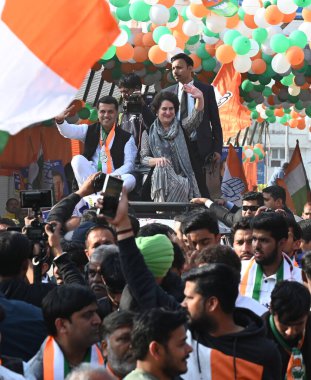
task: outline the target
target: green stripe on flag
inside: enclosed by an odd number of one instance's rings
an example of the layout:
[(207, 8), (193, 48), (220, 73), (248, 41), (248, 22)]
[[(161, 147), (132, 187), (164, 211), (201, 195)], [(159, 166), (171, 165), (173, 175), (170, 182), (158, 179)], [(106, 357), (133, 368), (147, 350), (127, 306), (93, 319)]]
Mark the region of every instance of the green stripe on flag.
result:
[(293, 194), (291, 194), (292, 199), (295, 206), (296, 214), (300, 216), (302, 214), (304, 205), (307, 201), (308, 188), (305, 182), (305, 185), (296, 192)]

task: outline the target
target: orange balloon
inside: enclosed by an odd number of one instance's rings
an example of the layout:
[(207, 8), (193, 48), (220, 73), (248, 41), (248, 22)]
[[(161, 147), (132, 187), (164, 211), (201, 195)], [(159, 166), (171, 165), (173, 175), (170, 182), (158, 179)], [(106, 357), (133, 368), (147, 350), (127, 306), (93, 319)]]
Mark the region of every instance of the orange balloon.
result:
[(266, 62), (262, 59), (255, 59), (252, 63), (252, 64), (251, 68), (255, 75), (256, 74), (263, 74), (265, 72), (266, 68)]
[(305, 83), (301, 86), (299, 86), (300, 88), (306, 90), (310, 88), (310, 84), (307, 82)]
[(291, 115), (292, 119), (296, 119), (300, 116), (299, 113), (293, 110), (290, 112), (290, 117)]
[(227, 18), (226, 26), (228, 29), (232, 29), (236, 27), (238, 24), (240, 20), (238, 13), (237, 12), (234, 16)]
[(133, 68), (134, 70), (139, 71), (143, 69), (145, 68), (143, 67), (145, 67), (143, 63), (139, 63), (137, 62), (133, 64)]
[(134, 70), (133, 71), (133, 66), (132, 64), (127, 62), (123, 62), (122, 64), (121, 62), (121, 69), (122, 73), (124, 73), (128, 74), (133, 72)]
[(301, 64), (304, 60), (304, 50), (297, 46), (291, 46), (286, 52), (286, 57), (290, 64), (292, 65), (296, 65)]
[(205, 47), (206, 51), (212, 56), (214, 57), (216, 52), (216, 49), (214, 45), (206, 44)]
[(302, 61), (302, 62), (296, 65), (293, 65), (292, 63), (292, 68), (299, 70), (300, 69), (304, 66), (304, 61)]
[(137, 62), (144, 62), (148, 57), (148, 53), (146, 48), (145, 47), (137, 46), (133, 48), (135, 49), (134, 50), (133, 59)]
[(175, 1), (176, 0), (159, 0), (157, 4), (161, 4), (167, 7), (167, 8), (171, 8), (174, 5)]
[(268, 104), (270, 105), (274, 105), (275, 103), (274, 96), (272, 95), (270, 95), (267, 99)]
[(137, 46), (144, 46), (143, 42), (143, 38), (144, 34), (143, 33), (139, 33), (135, 35), (134, 38), (134, 45)]
[(251, 29), (255, 29), (258, 28), (258, 27), (254, 20), (254, 15), (246, 14), (244, 16), (244, 22), (247, 27)]
[(289, 23), (295, 19), (296, 15), (296, 11), (290, 14), (283, 14), (283, 23)]
[(103, 80), (104, 80), (111, 83), (113, 81), (112, 74), (112, 70), (104, 69), (104, 72), (103, 70), (101, 75)]
[(311, 22), (311, 9), (303, 8), (302, 12), (302, 16), (304, 20), (304, 21), (309, 22)]
[(301, 130), (305, 129), (306, 125), (305, 120), (304, 118), (296, 119), (298, 120), (298, 124), (297, 127), (300, 131)]
[(281, 117), (284, 116), (284, 113), (283, 109), (279, 108), (277, 108), (277, 110), (276, 108), (274, 112), (275, 116)]
[(129, 43), (127, 43), (124, 45), (116, 48), (116, 55), (120, 61), (127, 61), (133, 58), (134, 50), (133, 46)]
[(267, 22), (272, 25), (276, 25), (282, 22), (283, 18), (283, 14), (276, 5), (269, 5), (265, 10), (265, 12), (264, 16)]
[(191, 13), (195, 16), (199, 18), (201, 18), (207, 15), (208, 11), (206, 7), (202, 4), (199, 4), (191, 3), (190, 6)]
[(182, 27), (184, 22), (184, 18), (183, 20), (182, 16), (178, 15), (178, 21), (177, 25), (173, 28), (172, 29), (172, 30), (176, 30), (180, 32), (182, 32)]
[(233, 49), (232, 46), (224, 44), (220, 46), (219, 46), (216, 51), (216, 57), (219, 62), (223, 64), (229, 63), (232, 62), (236, 55), (236, 54)]
[(201, 58), (200, 58), (195, 54), (193, 53), (189, 55), (193, 60), (194, 64), (193, 66), (194, 70), (195, 70), (201, 66), (202, 62), (201, 63)]
[(142, 40), (145, 47), (150, 47), (154, 45), (155, 43), (152, 36), (152, 32), (148, 32), (144, 34)]
[(167, 54), (161, 50), (159, 46), (158, 45), (154, 45), (149, 49), (148, 56), (150, 60), (153, 64), (159, 64), (163, 63), (166, 59), (167, 58)]
[(296, 119), (290, 119), (288, 122), (289, 127), (292, 128), (296, 128), (298, 125), (298, 120)]

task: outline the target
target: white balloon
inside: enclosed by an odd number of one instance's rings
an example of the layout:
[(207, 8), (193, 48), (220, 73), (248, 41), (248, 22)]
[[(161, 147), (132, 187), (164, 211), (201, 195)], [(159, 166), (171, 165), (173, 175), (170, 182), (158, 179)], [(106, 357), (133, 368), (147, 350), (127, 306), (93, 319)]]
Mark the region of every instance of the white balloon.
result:
[(256, 43), (258, 42), (252, 39), (250, 39), (251, 45), (251, 47), (249, 51), (245, 56), (249, 57), (253, 57), (258, 53), (260, 48), (258, 43)]
[(271, 26), (267, 28), (268, 36), (268, 38), (271, 38), (273, 35), (278, 34), (284, 34), (283, 29), (279, 26)]
[(249, 57), (241, 56), (237, 56), (233, 61), (233, 65), (236, 71), (242, 73), (248, 72), (251, 68), (252, 62), (250, 58)]
[(203, 35), (202, 38), (204, 41), (205, 42), (209, 44), (209, 45), (213, 45), (217, 43), (219, 40), (219, 38), (215, 37), (208, 37), (210, 36)]
[(119, 47), (125, 45), (128, 41), (128, 36), (127, 32), (123, 29), (120, 29), (120, 33), (118, 37), (116, 39), (113, 44), (114, 46)]
[(226, 26), (227, 19), (225, 17), (216, 15), (216, 14), (211, 13), (213, 14), (209, 16), (206, 19), (206, 27), (211, 31), (215, 33), (218, 33), (222, 31)]
[(175, 49), (167, 53), (167, 61), (170, 62), (172, 57), (180, 53), (183, 53), (184, 52), (183, 49), (179, 48), (180, 47), (175, 47)]
[(258, 27), (266, 28), (270, 25), (265, 19), (265, 8), (261, 8), (257, 10), (255, 15), (254, 17), (254, 21)]
[(299, 95), (300, 91), (300, 87), (295, 86), (291, 86), (289, 87), (288, 88), (288, 93), (293, 96), (295, 96)]
[(184, 34), (190, 37), (198, 34), (199, 32), (199, 27), (198, 23), (192, 20), (189, 20), (185, 21), (182, 27)]
[(306, 34), (306, 35), (309, 42), (311, 42), (311, 22), (304, 22), (297, 28), (302, 31)]
[(265, 43), (261, 45), (261, 49), (263, 53), (269, 55), (273, 55), (275, 52), (271, 49), (269, 41), (266, 41)]
[(271, 62), (271, 66), (274, 71), (279, 74), (283, 74), (290, 69), (291, 65), (290, 64), (287, 60), (285, 55), (280, 53), (277, 53), (273, 58)]
[(202, 1), (200, 0), (190, 0), (190, 3), (198, 4), (202, 4)]
[(263, 119), (267, 119), (268, 116), (266, 114), (264, 110), (263, 109), (260, 113), (260, 117)]
[(145, 3), (150, 5), (154, 5), (158, 3), (158, 0), (144, 0)]
[(285, 14), (290, 14), (296, 11), (298, 7), (292, 0), (277, 0), (277, 5), (280, 11)]
[(257, 10), (260, 9), (260, 2), (257, 0), (243, 0), (242, 7), (246, 14), (253, 15), (255, 15)]
[(152, 6), (149, 12), (150, 21), (157, 25), (166, 24), (168, 21), (170, 17), (170, 13), (168, 9), (164, 5), (160, 4), (156, 4)]
[(253, 30), (249, 28), (245, 25), (243, 21), (240, 20), (236, 27), (235, 26), (235, 30), (239, 31), (242, 35), (248, 37), (249, 39), (252, 35), (252, 32)]
[(253, 155), (254, 154), (252, 149), (249, 148), (245, 150), (244, 153), (247, 158), (251, 158)]
[(158, 42), (158, 44), (161, 50), (165, 52), (169, 52), (175, 49), (176, 47), (176, 40), (174, 36), (170, 34), (166, 34), (161, 36)]

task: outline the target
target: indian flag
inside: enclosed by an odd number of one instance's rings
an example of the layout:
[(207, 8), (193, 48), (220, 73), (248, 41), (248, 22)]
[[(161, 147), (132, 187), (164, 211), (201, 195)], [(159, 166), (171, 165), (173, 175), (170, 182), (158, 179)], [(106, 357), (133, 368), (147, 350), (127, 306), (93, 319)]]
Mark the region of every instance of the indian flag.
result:
[(119, 34), (117, 22), (110, 13), (109, 5), (103, 0), (0, 0), (0, 119), (0, 130), (15, 134), (28, 125), (51, 118), (60, 113), (71, 101), (81, 85), (88, 70), (104, 53), (110, 46)]
[(221, 188), (222, 194), (224, 199), (233, 203), (240, 207), (242, 204), (242, 196), (245, 191), (247, 191), (247, 183), (244, 171), (243, 166), (232, 144), (230, 144), (226, 161), (224, 173), (222, 181)]
[(283, 181), (278, 181), (278, 184), (283, 187), (284, 187), (291, 199), (287, 203), (290, 208), (294, 207), (293, 211), (299, 216), (303, 211), (303, 207), (306, 202), (311, 201), (311, 195), (309, 183), (304, 165), (302, 159), (298, 139), (292, 156), (288, 167), (285, 172), (285, 177), (284, 175)]

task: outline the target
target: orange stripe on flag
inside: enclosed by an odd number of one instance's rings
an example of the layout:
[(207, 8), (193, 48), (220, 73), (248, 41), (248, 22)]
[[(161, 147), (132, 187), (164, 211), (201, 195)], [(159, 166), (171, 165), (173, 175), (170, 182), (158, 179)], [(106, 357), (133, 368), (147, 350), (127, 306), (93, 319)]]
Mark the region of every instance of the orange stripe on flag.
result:
[(245, 192), (247, 189), (247, 182), (245, 176), (244, 170), (241, 162), (232, 144), (229, 144), (229, 148), (228, 152), (227, 161), (228, 168), (232, 177), (236, 177), (241, 179), (244, 182), (245, 186)]
[(46, 380), (53, 380), (54, 378), (54, 354), (53, 339), (50, 335), (47, 339), (45, 348), (43, 352), (43, 379)]
[(213, 84), (217, 89), (223, 98), (221, 100), (221, 104), (218, 104), (220, 117), (223, 133), (224, 141), (227, 141), (231, 137), (237, 134), (238, 131), (251, 125), (250, 112), (246, 107), (241, 104), (240, 100), (239, 87), (241, 83), (241, 74), (235, 71), (232, 63), (228, 64), (223, 64), (213, 82)]
[(79, 88), (85, 76), (86, 72), (105, 52), (119, 34), (117, 23), (111, 14), (108, 4), (103, 0), (76, 0), (72, 1), (64, 0), (7, 0), (3, 10), (2, 19), (16, 36), (44, 63), (73, 87)]

